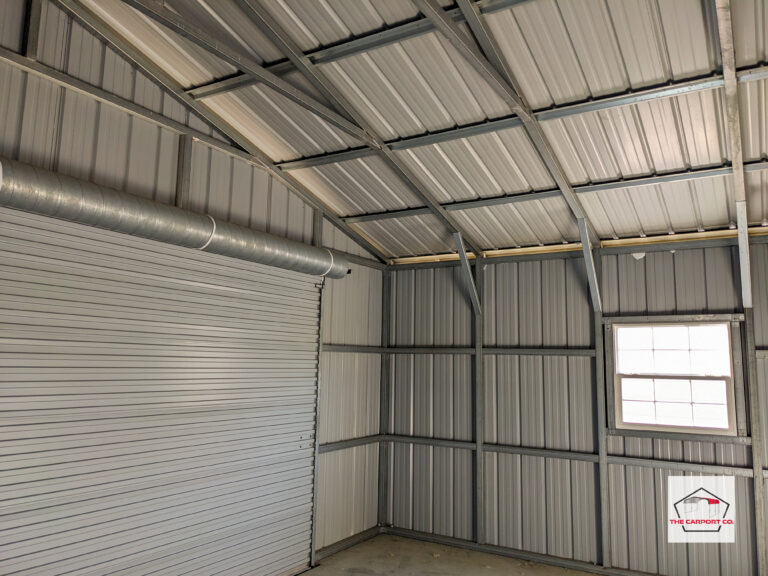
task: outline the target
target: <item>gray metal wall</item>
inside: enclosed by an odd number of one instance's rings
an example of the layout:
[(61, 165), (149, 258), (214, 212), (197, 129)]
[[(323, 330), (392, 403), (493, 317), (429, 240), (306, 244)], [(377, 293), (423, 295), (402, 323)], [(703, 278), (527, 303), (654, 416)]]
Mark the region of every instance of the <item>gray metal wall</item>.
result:
[[(585, 356), (487, 354), (485, 360), (484, 498), (486, 543), (594, 563), (600, 560), (599, 491), (597, 464), (570, 458), (501, 453), (487, 445), (507, 445), (592, 454), (597, 453), (595, 359)], [(667, 545), (665, 495), (667, 474), (682, 474), (658, 468), (610, 464), (610, 526), (613, 566), (651, 573), (692, 576), (704, 574), (755, 574), (754, 526), (749, 511), (754, 504), (751, 478), (736, 477), (739, 526), (736, 544), (705, 546)], [(592, 313), (582, 258), (552, 258), (488, 264), (483, 288), (485, 347), (513, 347), (594, 348)], [(605, 315), (739, 312), (738, 255), (735, 247), (650, 252), (642, 259), (616, 254), (602, 256), (602, 291)], [(390, 484), (386, 521), (396, 527), (472, 539), (472, 450), (395, 443), (389, 464)], [(389, 433), (472, 441), (471, 357), (467, 355), (396, 355), (391, 380), (392, 410)], [(471, 342), (471, 313), (457, 266), (393, 272), (392, 345), (470, 346)], [(751, 467), (748, 446), (672, 440), (609, 437), (609, 454), (685, 462)], [(755, 244), (752, 250), (757, 347), (768, 347), (768, 244)], [(768, 387), (768, 357), (758, 352), (762, 389)], [(764, 418), (768, 417), (768, 393), (762, 396)]]
[[(320, 454), (318, 473), (318, 500), (316, 546), (318, 550), (375, 526), (378, 520), (378, 442)], [(318, 432), (321, 445), (379, 434), (379, 422), (381, 355), (376, 354), (341, 351), (322, 351), (321, 358), (320, 418)], [(382, 271), (354, 265), (352, 274), (341, 280), (328, 280), (323, 300), (323, 343), (357, 346), (379, 346), (381, 342), (382, 294)]]
[(295, 574), (308, 566), (310, 545), (319, 310), (319, 291), (314, 277), (4, 209), (0, 211), (0, 283), (2, 318), (0, 326), (2, 483), (0, 566), (6, 573), (47, 574), (70, 572), (85, 574), (161, 572), (165, 574)]
[[(738, 574), (755, 574), (753, 521), (748, 512), (753, 505), (752, 482), (749, 478), (736, 477), (736, 508), (740, 513), (735, 545), (683, 545), (667, 543), (665, 497), (668, 476), (681, 473), (633, 466), (610, 465), (612, 558), (614, 565), (652, 573), (697, 575)], [(739, 311), (738, 249), (725, 247), (650, 253), (640, 261), (628, 254), (603, 257), (602, 279), (604, 310), (605, 314), (673, 314)], [(609, 454), (613, 454), (700, 463), (751, 466), (749, 447), (712, 443), (613, 437), (608, 442)], [(753, 250), (755, 280), (766, 273), (766, 245), (754, 245)], [(757, 306), (764, 310), (766, 301), (765, 284), (754, 283)]]

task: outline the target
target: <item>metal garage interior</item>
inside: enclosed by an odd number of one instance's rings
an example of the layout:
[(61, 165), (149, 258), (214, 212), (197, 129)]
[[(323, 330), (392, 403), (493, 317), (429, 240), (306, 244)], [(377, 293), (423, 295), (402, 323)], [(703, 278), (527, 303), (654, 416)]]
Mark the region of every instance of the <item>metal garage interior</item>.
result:
[[(768, 64), (768, 0), (300, 0), (0, 0), (0, 435), (0, 574), (298, 574), (377, 538), (396, 537), (599, 574), (768, 575)], [(618, 326), (716, 326), (729, 334), (728, 430), (624, 425), (632, 399), (615, 383), (633, 380), (615, 364)], [(734, 542), (670, 543), (668, 479), (677, 476), (734, 477)]]

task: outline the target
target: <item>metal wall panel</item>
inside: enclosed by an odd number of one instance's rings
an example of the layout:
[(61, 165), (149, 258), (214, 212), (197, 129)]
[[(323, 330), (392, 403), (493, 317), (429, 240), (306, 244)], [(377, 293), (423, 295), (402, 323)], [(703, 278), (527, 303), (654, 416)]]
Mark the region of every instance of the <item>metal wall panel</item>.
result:
[[(599, 561), (598, 490), (596, 463), (484, 451), (485, 535), (490, 544), (594, 562)], [(596, 452), (594, 360), (588, 357), (487, 355), (485, 359), (485, 443), (592, 453)], [(593, 319), (582, 258), (556, 258), (486, 264), (483, 300), (486, 346), (555, 347), (593, 347)], [(667, 471), (643, 467), (610, 465), (609, 484), (613, 565), (667, 575), (730, 574), (755, 574), (754, 528), (748, 511), (753, 502), (749, 478), (737, 478), (737, 505), (742, 512), (737, 543), (706, 548), (667, 545), (665, 527), (665, 496)], [(736, 247), (650, 252), (638, 260), (631, 255), (602, 255), (602, 291), (605, 315), (739, 312), (738, 257)], [(393, 345), (469, 345), (469, 309), (457, 266), (395, 272), (393, 278)], [(454, 460), (438, 460), (438, 450), (450, 455), (461, 450), (395, 443), (390, 463), (391, 495), (388, 504), (389, 519), (395, 526), (446, 534), (454, 525), (437, 522), (435, 497), (450, 507), (469, 495), (459, 490), (452, 501), (435, 485), (442, 476), (455, 483), (460, 476)], [(437, 390), (455, 390), (456, 377), (464, 372), (463, 356), (454, 356), (453, 377), (436, 377), (441, 356), (396, 356), (394, 362), (391, 430), (393, 434), (455, 438), (457, 411), (441, 410)], [(750, 467), (748, 446), (655, 439), (609, 437), (609, 453), (651, 459)], [(768, 248), (763, 244), (752, 245), (754, 285), (760, 286), (768, 270)], [(756, 307), (759, 346), (764, 346), (768, 297), (761, 290)], [(759, 360), (760, 382), (768, 382), (768, 361)], [(471, 474), (472, 458), (467, 456), (463, 473)], [(768, 400), (762, 397), (763, 412), (768, 419)], [(457, 319), (466, 330), (456, 331)]]
[[(379, 434), (379, 409), (381, 366), (381, 357), (377, 354), (361, 354), (330, 352), (323, 352), (321, 359), (321, 386), (320, 419), (318, 425), (320, 442), (325, 443)], [(327, 482), (331, 479), (323, 477), (323, 482)]]
[[(318, 472), (318, 505), (316, 550), (373, 527), (378, 523), (378, 474), (379, 468), (378, 443), (320, 454)], [(381, 367), (381, 354), (323, 351), (321, 357), (320, 404), (318, 430), (320, 442), (327, 443), (379, 434)], [(327, 280), (323, 300), (323, 343), (368, 346), (381, 346), (382, 320), (382, 271), (353, 265), (351, 275), (339, 280)], [(326, 226), (323, 233), (327, 243), (339, 240), (337, 232), (325, 233), (331, 226)]]
[(393, 275), (391, 333), (393, 346), (471, 346), (471, 309), (464, 292), (460, 269), (456, 267), (445, 268), (423, 269), (397, 272)]
[(316, 548), (321, 549), (340, 540), (352, 536), (376, 525), (378, 506), (378, 444), (370, 444), (322, 454), (319, 459), (318, 511), (317, 516), (318, 526)]
[(9, 210), (2, 210), (3, 317), (0, 360), (3, 365), (2, 482), (7, 489), (2, 521), (5, 531), (1, 551), (4, 570), (32, 574), (73, 571), (87, 573), (162, 571), (168, 573), (287, 574), (304, 570), (309, 559), (319, 302), (317, 278)]
[(388, 505), (389, 515), (387, 522), (393, 526), (467, 539), (472, 539), (472, 456), (469, 450), (398, 443), (394, 443), (391, 452), (389, 467), (391, 491)]
[[(169, 204), (174, 202), (179, 138), (171, 131), (49, 82), (0, 63), (0, 112), (6, 120), (0, 127), (0, 155)], [(244, 161), (195, 141), (193, 148), (191, 185), (187, 208), (275, 234), (308, 243), (312, 238), (312, 209), (267, 173)], [(140, 104), (151, 107), (166, 108), (168, 101), (156, 87), (139, 76), (123, 60), (116, 60), (97, 69), (97, 74), (107, 74), (102, 83), (106, 89), (119, 93), (126, 90), (136, 101), (151, 97), (157, 106), (144, 101)], [(110, 56), (108, 52), (96, 57), (97, 63)], [(148, 88), (140, 99), (141, 86)]]

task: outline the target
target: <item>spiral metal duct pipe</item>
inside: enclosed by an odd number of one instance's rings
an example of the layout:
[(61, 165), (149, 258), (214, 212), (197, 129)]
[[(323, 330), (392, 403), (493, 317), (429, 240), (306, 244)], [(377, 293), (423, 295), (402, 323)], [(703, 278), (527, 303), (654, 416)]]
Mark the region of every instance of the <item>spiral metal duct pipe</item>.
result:
[(313, 275), (341, 278), (350, 272), (348, 260), (324, 248), (318, 248), (231, 223), (215, 220), (211, 215), (202, 215), (123, 192), (118, 191), (0, 157), (0, 205), (29, 212), (163, 242)]

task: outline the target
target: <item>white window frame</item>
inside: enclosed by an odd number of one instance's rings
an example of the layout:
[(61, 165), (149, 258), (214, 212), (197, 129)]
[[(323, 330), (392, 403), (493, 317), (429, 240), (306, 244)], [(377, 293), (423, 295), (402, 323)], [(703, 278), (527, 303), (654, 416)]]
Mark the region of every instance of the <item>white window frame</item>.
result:
[[(726, 321), (686, 321), (675, 322), (663, 321), (655, 322), (651, 321), (642, 323), (632, 322), (617, 322), (613, 324), (612, 360), (613, 370), (613, 388), (615, 422), (613, 426), (617, 429), (671, 432), (685, 434), (703, 434), (729, 436), (736, 436), (738, 432), (736, 401), (734, 379), (733, 336), (730, 323)], [(730, 363), (730, 376), (704, 376), (692, 374), (681, 375), (655, 374), (636, 374), (618, 373), (618, 332), (615, 328), (630, 327), (682, 326), (688, 327), (693, 325), (725, 325), (728, 331), (728, 351)], [(622, 378), (664, 379), (669, 380), (714, 380), (726, 382), (726, 397), (729, 428), (719, 428), (661, 424), (625, 423), (623, 417)]]

